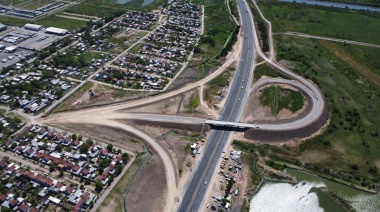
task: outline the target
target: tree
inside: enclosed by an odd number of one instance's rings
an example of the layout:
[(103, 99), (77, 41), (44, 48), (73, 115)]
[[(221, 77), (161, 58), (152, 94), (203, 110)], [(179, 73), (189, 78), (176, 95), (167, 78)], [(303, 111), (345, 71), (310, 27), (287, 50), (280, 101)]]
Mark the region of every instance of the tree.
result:
[(80, 187), (81, 190), (85, 190), (83, 189), (85, 188), (83, 184), (81, 184)]
[(86, 143), (90, 146), (94, 145), (93, 144), (92, 138), (91, 140), (90, 138), (86, 140)]
[(49, 171), (52, 172), (54, 171), (56, 167), (54, 163), (50, 163)]
[(13, 149), (18, 145), (16, 143), (12, 143), (11, 148), (12, 149)]
[(123, 153), (122, 158), (122, 160), (126, 163), (129, 159), (129, 155), (127, 153)]
[(11, 118), (10, 124), (11, 126), (15, 126), (22, 122), (20, 118), (16, 117), (15, 116), (12, 120)]
[(101, 191), (103, 189), (103, 185), (101, 181), (99, 180), (97, 180), (95, 186), (97, 191)]
[(83, 153), (87, 153), (90, 147), (91, 146), (87, 143), (85, 143), (81, 145), (80, 148), (80, 153), (85, 154)]
[(77, 139), (77, 135), (75, 133), (73, 134), (72, 134), (71, 138), (72, 136), (72, 140), (76, 140)]
[(61, 177), (65, 174), (64, 173), (63, 169), (60, 169), (59, 172), (59, 177)]
[(115, 169), (115, 174), (118, 175), (122, 172), (123, 166), (119, 164), (118, 164)]
[(78, 140), (81, 141), (83, 140), (83, 136), (82, 135), (78, 135)]
[(121, 153), (121, 149), (118, 149), (117, 152), (119, 155)]
[(113, 146), (112, 144), (108, 144), (107, 147), (108, 152), (112, 152)]
[(0, 132), (2, 132), (4, 128), (3, 124), (4, 123), (0, 122)]
[(86, 179), (85, 181), (85, 185), (90, 185), (91, 184), (91, 180), (90, 179)]

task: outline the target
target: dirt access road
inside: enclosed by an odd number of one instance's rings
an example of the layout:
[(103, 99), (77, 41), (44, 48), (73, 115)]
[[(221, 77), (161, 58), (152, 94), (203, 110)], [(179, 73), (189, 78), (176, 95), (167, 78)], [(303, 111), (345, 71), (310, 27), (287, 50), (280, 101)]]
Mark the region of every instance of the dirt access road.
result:
[(179, 95), (188, 91), (193, 90), (207, 83), (218, 76), (228, 67), (239, 58), (242, 41), (242, 36), (238, 36), (238, 40), (235, 49), (236, 49), (226, 62), (214, 72), (200, 81), (191, 84), (177, 90), (153, 97), (135, 101), (101, 107), (98, 107), (77, 111), (53, 114), (46, 118), (37, 119), (36, 122), (47, 124), (79, 123), (100, 125), (119, 128), (132, 133), (150, 144), (158, 154), (163, 161), (166, 173), (167, 182), (172, 182), (167, 184), (167, 196), (165, 206), (163, 211), (174, 211), (174, 199), (176, 194), (177, 184), (175, 167), (169, 156), (163, 148), (150, 137), (144, 133), (132, 127), (116, 121), (123, 115), (120, 110), (136, 107), (153, 103), (175, 96)]

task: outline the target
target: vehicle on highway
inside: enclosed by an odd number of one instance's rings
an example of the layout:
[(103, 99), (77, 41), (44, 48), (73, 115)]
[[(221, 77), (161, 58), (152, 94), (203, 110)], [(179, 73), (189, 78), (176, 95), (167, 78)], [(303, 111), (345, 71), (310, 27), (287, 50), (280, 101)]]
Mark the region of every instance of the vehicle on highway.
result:
[(204, 183), (206, 186), (207, 182), (207, 181), (205, 181)]

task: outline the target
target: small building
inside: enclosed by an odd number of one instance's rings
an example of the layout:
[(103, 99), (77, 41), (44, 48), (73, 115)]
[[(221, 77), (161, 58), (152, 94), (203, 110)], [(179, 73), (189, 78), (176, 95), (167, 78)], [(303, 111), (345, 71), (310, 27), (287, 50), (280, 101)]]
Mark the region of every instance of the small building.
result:
[(15, 52), (18, 48), (18, 46), (8, 46), (10, 47), (6, 47), (5, 50), (6, 53), (10, 53)]
[(3, 31), (7, 29), (7, 26), (3, 24), (0, 23), (0, 31)]
[(43, 29), (44, 27), (42, 25), (30, 24), (25, 24), (24, 27), (25, 29), (35, 31), (39, 31)]
[(68, 30), (54, 27), (49, 27), (45, 29), (45, 32), (51, 34), (61, 35), (62, 36), (68, 33), (69, 32)]

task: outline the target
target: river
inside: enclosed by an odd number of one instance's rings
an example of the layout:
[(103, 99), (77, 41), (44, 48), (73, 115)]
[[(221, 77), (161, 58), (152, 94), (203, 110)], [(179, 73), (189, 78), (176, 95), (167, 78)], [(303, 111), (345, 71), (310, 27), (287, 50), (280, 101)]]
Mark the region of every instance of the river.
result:
[(308, 4), (313, 5), (327, 6), (332, 7), (341, 8), (345, 8), (359, 10), (366, 10), (371, 11), (380, 12), (380, 8), (368, 6), (361, 5), (355, 4), (342, 3), (332, 2), (319, 1), (311, 0), (281, 0), (279, 1), (286, 2), (291, 2)]
[[(145, 6), (153, 2), (155, 0), (144, 0), (142, 4), (142, 6)], [(116, 3), (119, 4), (124, 4), (132, 0), (117, 0)]]
[(325, 194), (318, 189), (318, 187), (325, 187), (344, 198), (358, 211), (380, 211), (380, 195), (374, 195), (354, 189), (350, 187), (321, 178), (317, 176), (294, 170), (288, 169), (285, 172), (296, 176), (299, 181), (296, 185), (278, 182), (268, 182), (263, 185), (257, 194), (254, 195), (251, 201), (250, 210), (251, 212), (256, 211), (306, 211), (310, 212), (329, 211), (337, 212), (341, 211), (345, 211), (342, 207)]

